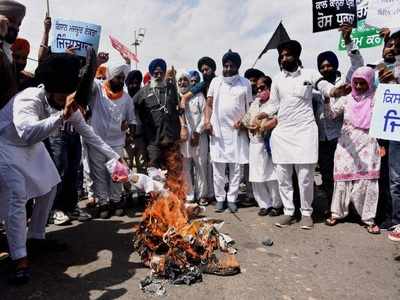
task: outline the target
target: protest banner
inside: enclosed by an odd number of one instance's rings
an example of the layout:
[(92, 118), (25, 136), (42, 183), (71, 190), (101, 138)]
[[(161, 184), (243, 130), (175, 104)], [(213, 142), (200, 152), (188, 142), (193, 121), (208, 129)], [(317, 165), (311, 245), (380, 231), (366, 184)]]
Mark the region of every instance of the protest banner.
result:
[(53, 37), (51, 47), (51, 51), (54, 53), (60, 53), (65, 52), (66, 49), (71, 47), (75, 48), (75, 53), (80, 56), (86, 56), (86, 49), (90, 46), (97, 52), (99, 46), (101, 30), (101, 26), (93, 24), (86, 23), (78, 21), (73, 21), (60, 19), (56, 19), (52, 29)]
[(376, 26), (380, 28), (386, 27), (391, 28), (395, 28), (400, 26), (400, 0), (369, 0), (368, 9), (368, 15), (366, 21), (367, 25)]
[(129, 50), (129, 48), (113, 37), (111, 36), (109, 36), (111, 43), (113, 48), (120, 52), (120, 53), (125, 55), (129, 58), (137, 63), (139, 63), (139, 61), (136, 54), (135, 54)]
[(358, 21), (365, 20), (367, 16), (368, 10), (368, 0), (358, 0), (356, 1), (357, 13), (357, 19)]
[(379, 84), (378, 88), (375, 95), (374, 102), (374, 106), (373, 113), (370, 130), (369, 134), (373, 137), (388, 140), (400, 141), (400, 85), (396, 84)]
[(357, 15), (356, 0), (312, 0), (313, 8), (313, 32), (319, 32), (339, 28), (341, 24), (345, 23), (349, 23), (353, 25), (353, 27), (357, 27)]
[[(352, 31), (351, 37), (354, 43), (360, 48), (369, 48), (383, 45), (384, 40), (379, 34), (380, 29), (376, 27), (366, 26), (365, 20), (364, 20), (358, 22), (357, 28)], [(339, 50), (346, 50), (345, 43), (341, 36), (339, 43)]]

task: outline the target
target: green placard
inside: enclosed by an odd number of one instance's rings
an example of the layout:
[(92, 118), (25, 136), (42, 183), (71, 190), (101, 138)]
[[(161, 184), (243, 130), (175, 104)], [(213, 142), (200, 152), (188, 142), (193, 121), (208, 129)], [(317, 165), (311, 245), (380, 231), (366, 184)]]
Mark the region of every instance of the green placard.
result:
[[(357, 44), (358, 48), (369, 48), (379, 46), (383, 44), (383, 39), (379, 35), (379, 28), (375, 27), (367, 26), (365, 24), (365, 20), (360, 20), (362, 21), (358, 21), (357, 28), (353, 30), (351, 36), (353, 41)], [(339, 50), (346, 50), (343, 38), (341, 36), (339, 43)]]

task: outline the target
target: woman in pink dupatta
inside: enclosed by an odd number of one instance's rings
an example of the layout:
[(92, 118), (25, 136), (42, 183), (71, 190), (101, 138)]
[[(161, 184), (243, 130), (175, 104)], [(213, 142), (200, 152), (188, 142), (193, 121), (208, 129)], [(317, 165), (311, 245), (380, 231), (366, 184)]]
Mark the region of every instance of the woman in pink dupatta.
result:
[(348, 215), (350, 203), (352, 204), (366, 226), (369, 233), (376, 234), (380, 233), (379, 227), (375, 224), (374, 220), (376, 213), (379, 193), (378, 182), (380, 171), (380, 165), (381, 159), (377, 140), (368, 134), (372, 117), (373, 99), (375, 93), (374, 84), (374, 70), (368, 67), (360, 67), (354, 73), (352, 77), (351, 84), (352, 92), (348, 95), (339, 99), (333, 103), (327, 99), (325, 106), (326, 115), (331, 118), (335, 118), (343, 113), (344, 121), (334, 159), (334, 190), (331, 208), (331, 217), (326, 220), (326, 224), (332, 226), (337, 224), (338, 220), (344, 218)]

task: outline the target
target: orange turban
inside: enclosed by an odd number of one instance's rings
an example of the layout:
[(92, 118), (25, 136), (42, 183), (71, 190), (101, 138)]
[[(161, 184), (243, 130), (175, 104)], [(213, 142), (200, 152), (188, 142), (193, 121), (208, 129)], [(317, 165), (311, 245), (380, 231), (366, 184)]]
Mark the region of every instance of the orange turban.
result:
[(15, 42), (12, 44), (11, 48), (12, 52), (17, 52), (21, 53), (26, 56), (28, 56), (30, 52), (30, 46), (29, 42), (25, 39), (21, 38), (17, 38)]
[(95, 77), (98, 78), (107, 78), (108, 76), (107, 77), (108, 73), (108, 69), (107, 66), (103, 64), (104, 65), (101, 65), (97, 68)]

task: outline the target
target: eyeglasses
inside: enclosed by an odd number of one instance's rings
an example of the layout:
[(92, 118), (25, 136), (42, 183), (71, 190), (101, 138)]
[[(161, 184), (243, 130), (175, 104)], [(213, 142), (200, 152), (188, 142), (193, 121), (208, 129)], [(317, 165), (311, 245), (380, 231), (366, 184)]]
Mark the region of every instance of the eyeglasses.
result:
[(257, 86), (257, 91), (262, 91), (266, 90), (266, 86), (264, 85), (259, 85), (261, 86)]

